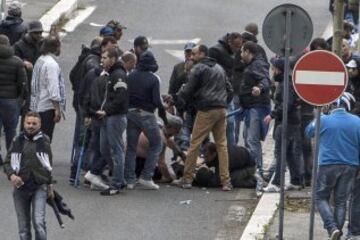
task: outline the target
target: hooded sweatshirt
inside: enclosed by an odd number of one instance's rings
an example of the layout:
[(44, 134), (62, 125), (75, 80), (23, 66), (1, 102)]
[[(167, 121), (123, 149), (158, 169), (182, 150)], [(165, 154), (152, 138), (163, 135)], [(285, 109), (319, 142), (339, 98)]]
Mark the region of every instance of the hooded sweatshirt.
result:
[(154, 73), (159, 69), (157, 63), (152, 53), (148, 50), (141, 54), (138, 64), (136, 68), (133, 72), (129, 74), (127, 79), (129, 99), (129, 109), (134, 108), (138, 108), (150, 112), (154, 112), (156, 108), (163, 108), (162, 100), (160, 93), (160, 80), (159, 76)]
[(24, 34), (26, 32), (26, 28), (24, 24), (23, 23), (23, 19), (19, 17), (12, 16), (8, 15), (0, 24), (0, 34), (2, 34), (6, 35), (9, 39), (11, 45), (12, 45), (16, 42), (21, 39), (21, 38)]

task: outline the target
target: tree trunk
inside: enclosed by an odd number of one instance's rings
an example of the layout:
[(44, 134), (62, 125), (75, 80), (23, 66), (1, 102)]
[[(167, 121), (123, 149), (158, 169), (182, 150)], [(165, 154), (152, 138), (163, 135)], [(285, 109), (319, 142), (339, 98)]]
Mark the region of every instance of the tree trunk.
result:
[(334, 17), (333, 34), (332, 51), (336, 53), (340, 58), (341, 56), (341, 52), (342, 38), (343, 30), (344, 10), (344, 0), (335, 0), (334, 5), (335, 3), (334, 10)]

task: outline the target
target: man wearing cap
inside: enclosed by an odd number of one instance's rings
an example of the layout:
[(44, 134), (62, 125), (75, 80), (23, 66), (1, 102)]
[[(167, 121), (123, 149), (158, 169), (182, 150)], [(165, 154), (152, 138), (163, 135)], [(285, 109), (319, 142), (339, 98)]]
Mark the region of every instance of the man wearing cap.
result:
[(113, 31), (113, 35), (111, 35), (115, 37), (117, 41), (121, 41), (120, 40), (123, 34), (123, 30), (126, 29), (128, 29), (123, 25), (119, 23), (121, 22), (114, 20), (109, 21), (106, 25), (106, 27), (110, 27)]
[(36, 21), (31, 21), (28, 25), (27, 33), (18, 41), (13, 45), (13, 48), (16, 56), (23, 60), (27, 73), (27, 84), (28, 90), (27, 88), (28, 95), (26, 98), (26, 102), (22, 109), (22, 117), (29, 109), (30, 100), (31, 86), (31, 82), (33, 67), (36, 61), (40, 56), (40, 49), (42, 42), (42, 34), (43, 30), (42, 25), (40, 21), (34, 20)]
[(0, 34), (0, 118), (2, 121), (4, 128), (6, 140), (6, 148), (9, 149), (12, 140), (16, 134), (16, 129), (20, 112), (20, 110), (26, 90), (26, 74), (23, 62), (19, 58), (14, 55), (14, 52), (10, 45), (9, 39), (4, 35)]
[(21, 5), (18, 1), (13, 1), (8, 7), (8, 13), (7, 17), (3, 20), (1, 21), (0, 26), (0, 34), (2, 34), (6, 35), (9, 39), (11, 45), (12, 45), (16, 42), (23, 36), (26, 31), (26, 27), (23, 22), (23, 20), (21, 17), (22, 14)]
[[(191, 42), (184, 45), (184, 60), (174, 66), (169, 83), (169, 87), (168, 92), (170, 94), (176, 94), (179, 90), (183, 84), (187, 83), (187, 77), (190, 71), (193, 64), (191, 57), (191, 52), (195, 44)], [(190, 144), (190, 138), (192, 126), (194, 121), (196, 112), (194, 111), (194, 107), (190, 104), (184, 109), (177, 109), (178, 116), (182, 116), (184, 112), (186, 112), (184, 125), (181, 131), (175, 136), (175, 140), (180, 146), (183, 150), (187, 150)]]
[(271, 61), (274, 81), (276, 82), (277, 86), (274, 98), (275, 106), (271, 113), (264, 118), (264, 123), (269, 124), (274, 119), (276, 119), (277, 123), (274, 136), (275, 142), (275, 146), (274, 155), (276, 159), (276, 166), (275, 175), (272, 181), (264, 190), (266, 192), (276, 192), (280, 191), (281, 155), (282, 130), (283, 132), (282, 120), (283, 108), (284, 104), (288, 104), (288, 122), (286, 139), (287, 137), (287, 154), (286, 161), (290, 171), (290, 184), (286, 186), (286, 190), (300, 190), (303, 186), (303, 167), (301, 155), (302, 147), (301, 149), (300, 114), (300, 104), (291, 83), (291, 79), (289, 77), (289, 95), (288, 102), (284, 103), (283, 99), (284, 87), (284, 58), (277, 58), (273, 57)]

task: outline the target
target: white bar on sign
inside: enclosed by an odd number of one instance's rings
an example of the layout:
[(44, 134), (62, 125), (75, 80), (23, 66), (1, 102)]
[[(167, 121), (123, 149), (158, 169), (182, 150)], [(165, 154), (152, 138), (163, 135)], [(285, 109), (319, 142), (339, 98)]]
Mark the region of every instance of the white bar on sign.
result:
[(321, 85), (340, 86), (344, 86), (345, 84), (344, 80), (345, 78), (345, 73), (343, 72), (335, 72), (315, 71), (307, 71), (297, 70), (295, 74), (296, 79), (295, 82), (297, 84)]

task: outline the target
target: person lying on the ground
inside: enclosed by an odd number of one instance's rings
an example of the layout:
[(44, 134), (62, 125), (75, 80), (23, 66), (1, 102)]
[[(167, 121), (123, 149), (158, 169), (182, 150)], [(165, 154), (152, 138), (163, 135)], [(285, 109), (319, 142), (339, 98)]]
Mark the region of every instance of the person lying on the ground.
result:
[[(229, 169), (232, 187), (254, 188), (256, 184), (256, 179), (254, 176), (256, 169), (254, 160), (251, 156), (246, 148), (241, 146), (228, 146), (229, 162)], [(197, 171), (194, 183), (199, 186), (204, 187), (217, 187), (221, 186), (221, 183), (219, 173), (219, 167), (218, 156), (215, 143), (210, 142), (206, 144), (204, 156), (205, 160), (205, 164)]]
[[(173, 136), (179, 132), (182, 126), (182, 121), (180, 117), (174, 116), (170, 114), (167, 114), (168, 121), (168, 125), (165, 127), (160, 124), (159, 125), (162, 142), (162, 149), (159, 158), (157, 169), (154, 178), (159, 180), (159, 182), (170, 182), (176, 178), (176, 177), (170, 166), (167, 162), (165, 155), (166, 149), (169, 148), (174, 151), (175, 151), (184, 161), (186, 157), (185, 153), (181, 151), (180, 147), (174, 142)], [(144, 167), (144, 162), (146, 158), (149, 148), (149, 142), (144, 133), (141, 133), (139, 137), (136, 154), (136, 173), (138, 177)]]

